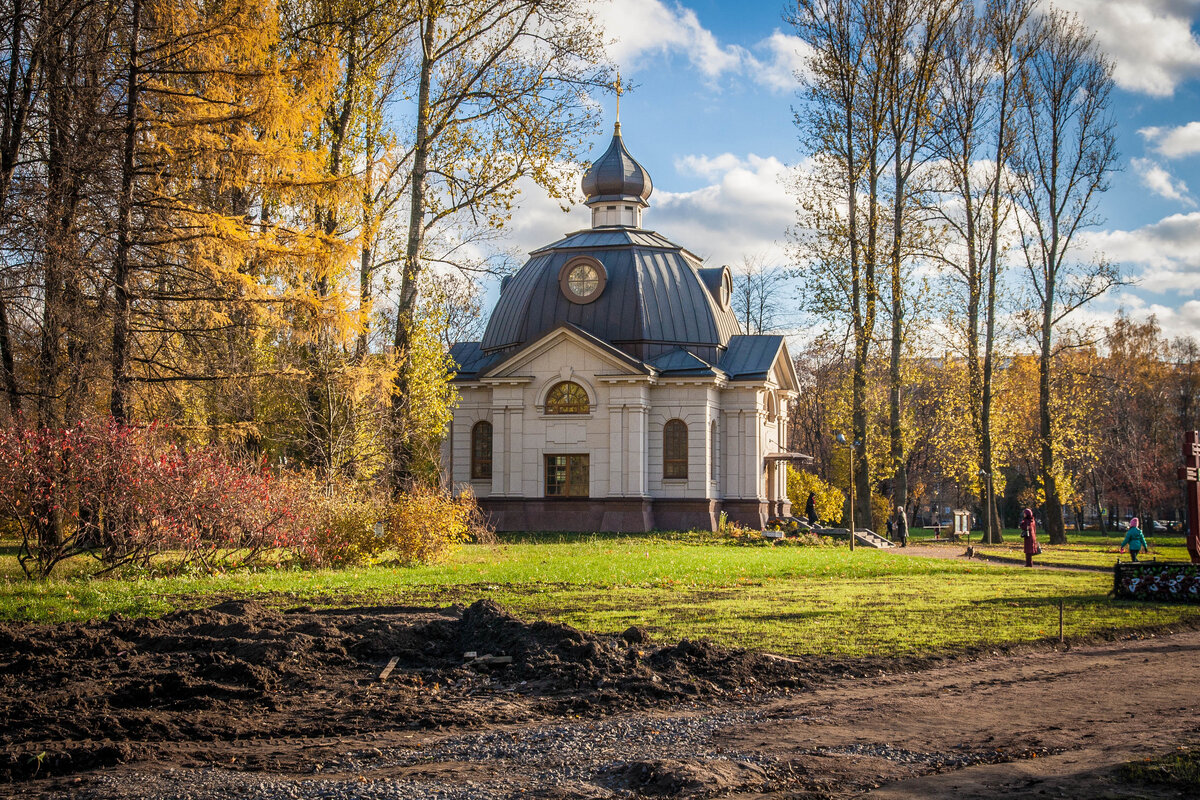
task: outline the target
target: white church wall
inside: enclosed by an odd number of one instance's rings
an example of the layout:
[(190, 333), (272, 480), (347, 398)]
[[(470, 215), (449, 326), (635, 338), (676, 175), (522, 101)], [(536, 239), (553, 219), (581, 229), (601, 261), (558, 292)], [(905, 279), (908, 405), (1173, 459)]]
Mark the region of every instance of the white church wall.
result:
[(647, 495), (648, 459), (648, 427), (647, 420), (650, 409), (648, 378), (600, 378), (601, 384), (606, 387), (608, 400), (604, 409), (608, 435), (607, 445), (609, 464), (608, 496), (621, 497), (643, 497)]
[[(544, 496), (546, 454), (586, 454), (589, 459), (589, 497), (645, 495), (645, 387), (617, 387), (596, 376), (617, 372), (621, 369), (609, 358), (569, 337), (563, 337), (530, 354), (530, 358), (511, 370), (526, 378), (520, 401), (515, 396), (510, 400), (520, 408), (519, 434), (511, 417), (507, 426), (517, 463), (509, 465), (505, 495), (538, 498)], [(578, 415), (546, 415), (544, 409), (545, 397), (553, 386), (564, 380), (574, 381), (588, 393), (590, 413)]]
[(723, 394), (722, 402), (726, 432), (723, 438), (727, 453), (721, 466), (728, 469), (728, 477), (721, 483), (725, 499), (756, 500), (766, 500), (763, 467), (764, 418), (760, 386), (736, 384), (727, 388)]
[[(649, 432), (647, 437), (650, 495), (657, 498), (682, 498), (701, 499), (709, 497), (707, 451), (707, 425), (711, 417), (709, 385), (664, 380), (650, 390)], [(665, 424), (673, 419), (679, 419), (687, 425), (688, 467), (686, 479), (667, 479), (663, 478), (664, 468), (663, 432)]]
[[(492, 491), (492, 481), (471, 479), (471, 436), (474, 425), (480, 421), (492, 422), (492, 409), (491, 390), (484, 387), (458, 386), (460, 400), (453, 413), (453, 420), (449, 438), (449, 455), (450, 481), (455, 492), (460, 492), (469, 486), (476, 497), (487, 497)], [(495, 469), (495, 444), (493, 440), (493, 465)]]

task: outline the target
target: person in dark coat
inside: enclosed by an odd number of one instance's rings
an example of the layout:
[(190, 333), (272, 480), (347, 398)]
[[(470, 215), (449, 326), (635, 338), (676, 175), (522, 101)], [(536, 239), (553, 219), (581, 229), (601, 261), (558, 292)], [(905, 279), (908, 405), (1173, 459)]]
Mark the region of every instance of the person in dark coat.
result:
[(896, 538), (900, 543), (901, 547), (907, 547), (908, 541), (908, 526), (906, 516), (903, 507), (897, 506), (895, 510), (894, 521), (888, 521), (892, 526)]
[(1021, 535), (1023, 540), (1023, 547), (1027, 567), (1032, 567), (1032, 556), (1040, 553), (1040, 548), (1037, 541), (1036, 534), (1036, 529), (1037, 525), (1031, 509), (1027, 508), (1022, 513), (1020, 524)]
[(805, 512), (810, 524), (815, 526), (817, 523), (817, 515), (815, 505), (815, 493), (810, 491), (805, 507)]

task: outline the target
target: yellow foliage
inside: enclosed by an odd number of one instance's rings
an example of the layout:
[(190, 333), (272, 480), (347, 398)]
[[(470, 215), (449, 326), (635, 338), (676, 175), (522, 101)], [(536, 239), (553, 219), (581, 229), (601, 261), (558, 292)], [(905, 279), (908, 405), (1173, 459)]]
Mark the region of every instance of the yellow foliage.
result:
[(417, 485), (400, 497), (391, 507), (387, 525), (387, 537), (389, 548), (395, 550), (405, 563), (428, 563), (443, 559), (461, 544), (479, 537), (487, 537), (491, 534), (483, 522), (473, 495), (468, 493), (455, 497), (445, 490)]
[(376, 533), (376, 523), (385, 520), (389, 514), (386, 500), (346, 483), (339, 482), (321, 487), (308, 498), (307, 514), (312, 519), (310, 538), (312, 561), (322, 566), (341, 567), (366, 563), (379, 555), (387, 544), (386, 538)]
[(788, 467), (787, 484), (787, 492), (792, 505), (792, 513), (796, 516), (804, 516), (808, 496), (811, 491), (815, 496), (815, 505), (818, 519), (828, 523), (841, 523), (844, 511), (845, 496), (843, 492), (824, 481), (816, 474), (803, 470), (798, 470)]

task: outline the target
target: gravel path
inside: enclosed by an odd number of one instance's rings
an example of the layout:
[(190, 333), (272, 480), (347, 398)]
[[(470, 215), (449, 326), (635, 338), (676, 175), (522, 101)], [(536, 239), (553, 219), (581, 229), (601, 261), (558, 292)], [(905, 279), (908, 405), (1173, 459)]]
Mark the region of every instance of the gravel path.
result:
[[(840, 800), (867, 794), (891, 800), (986, 800), (998, 796), (1088, 798), (1185, 796), (1121, 782), (1116, 765), (1200, 742), (1200, 710), (1192, 688), (1200, 683), (1200, 630), (1059, 650), (1027, 649), (903, 673), (840, 681), (782, 697), (722, 702), (685, 701), (665, 709), (589, 717), (543, 717), (526, 722), (446, 733), (397, 729), (317, 742), (303, 738), (227, 743), (224, 750), (197, 740), (194, 752), (215, 760), (167, 768), (143, 762), (19, 785), (0, 785), (0, 797), (175, 800), (514, 800), (518, 798), (604, 800), (640, 797), (831, 798)], [(289, 769), (246, 769), (247, 755), (289, 754)]]
[(681, 784), (691, 779), (715, 780), (735, 789), (739, 781), (721, 777), (742, 775), (757, 788), (788, 782), (788, 765), (777, 760), (726, 749), (713, 740), (714, 732), (759, 721), (760, 711), (752, 710), (625, 715), (605, 720), (582, 720), (450, 736), (413, 746), (356, 749), (328, 762), (313, 765), (314, 774), (281, 778), (223, 769), (171, 769), (154, 775), (137, 772), (99, 774), (77, 797), (98, 800), (139, 797), (148, 800), (359, 800), (506, 800), (519, 797), (625, 798), (637, 796), (631, 785), (641, 782), (649, 763), (679, 761), (691, 768), (677, 766), (672, 779)]

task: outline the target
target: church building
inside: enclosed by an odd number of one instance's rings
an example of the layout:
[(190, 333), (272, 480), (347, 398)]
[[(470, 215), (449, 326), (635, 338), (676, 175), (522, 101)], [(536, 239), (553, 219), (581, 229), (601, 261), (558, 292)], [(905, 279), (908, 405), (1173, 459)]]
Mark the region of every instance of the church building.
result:
[(743, 335), (732, 307), (732, 277), (728, 266), (705, 267), (695, 255), (642, 225), (652, 188), (650, 174), (626, 151), (618, 121), (609, 147), (581, 180), (593, 225), (535, 251), (517, 273), (505, 279), (481, 342), (459, 342), (451, 349), (460, 397), (444, 451), (445, 469), (456, 492), (469, 487), (498, 530), (643, 531), (654, 529), (715, 529), (722, 510), (733, 520), (758, 530), (771, 518), (789, 515), (785, 463), (794, 457), (785, 440), (787, 403), (797, 395), (797, 378), (784, 339), (776, 335)]

